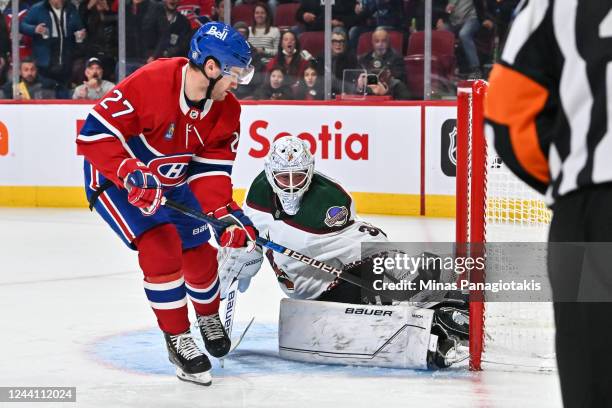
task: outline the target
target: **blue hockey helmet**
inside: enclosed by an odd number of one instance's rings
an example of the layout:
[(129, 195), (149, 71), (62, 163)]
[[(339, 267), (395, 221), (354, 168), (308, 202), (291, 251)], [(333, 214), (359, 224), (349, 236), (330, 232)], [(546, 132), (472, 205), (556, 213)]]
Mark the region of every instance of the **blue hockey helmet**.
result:
[[(251, 63), (252, 58), (250, 46), (244, 37), (229, 25), (219, 22), (209, 22), (200, 27), (191, 39), (189, 55), (188, 57), (191, 62), (199, 67), (203, 67), (208, 58), (212, 58), (218, 63), (224, 76), (235, 76), (239, 84), (248, 84), (253, 76), (254, 69)], [(231, 71), (233, 67), (241, 69), (239, 73)]]

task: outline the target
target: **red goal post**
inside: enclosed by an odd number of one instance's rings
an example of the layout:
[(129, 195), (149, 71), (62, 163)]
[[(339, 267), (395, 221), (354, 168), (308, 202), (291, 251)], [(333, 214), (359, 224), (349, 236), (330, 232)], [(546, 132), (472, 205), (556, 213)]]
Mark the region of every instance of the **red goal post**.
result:
[[(488, 84), (483, 80), (459, 82), (457, 102), (456, 237), (458, 255), (475, 257), (484, 255), (484, 242), (532, 242), (545, 241), (551, 214), (540, 195), (523, 183), (510, 172), (487, 144), (484, 122), (484, 103)], [(554, 351), (554, 327), (551, 304), (532, 302), (498, 302), (488, 303), (484, 292), (470, 292), (470, 370), (481, 370), (485, 362), (505, 367), (514, 366), (548, 370), (554, 364), (549, 355)], [(471, 271), (469, 279), (473, 282), (484, 281), (490, 267), (502, 272), (507, 265), (495, 263), (488, 256), (484, 271)]]

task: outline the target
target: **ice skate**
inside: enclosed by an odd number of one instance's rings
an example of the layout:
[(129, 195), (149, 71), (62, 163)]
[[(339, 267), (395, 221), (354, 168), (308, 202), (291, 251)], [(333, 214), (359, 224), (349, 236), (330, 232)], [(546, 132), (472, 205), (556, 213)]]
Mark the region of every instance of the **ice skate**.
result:
[(208, 386), (212, 384), (211, 369), (211, 365), (207, 356), (200, 351), (193, 338), (189, 330), (179, 335), (172, 335), (165, 333), (165, 338), (170, 360), (176, 367), (176, 375), (181, 380), (196, 383), (201, 385)]
[(220, 320), (219, 314), (217, 313), (208, 316), (200, 315), (197, 316), (198, 325), (200, 329), (206, 348), (209, 354), (217, 358), (224, 357), (230, 351), (231, 345), (231, 341), (224, 328)]

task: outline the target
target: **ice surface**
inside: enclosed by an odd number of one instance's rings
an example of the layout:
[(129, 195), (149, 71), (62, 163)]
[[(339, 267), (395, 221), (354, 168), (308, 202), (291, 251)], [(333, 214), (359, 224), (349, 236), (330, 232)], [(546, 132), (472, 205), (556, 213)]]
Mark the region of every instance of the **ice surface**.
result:
[[(162, 338), (145, 298), (135, 253), (129, 250), (94, 213), (78, 210), (22, 209), (0, 209), (0, 351), (0, 386), (76, 386), (78, 407), (335, 407), (561, 407), (557, 375), (493, 371), (473, 373), (461, 367), (438, 372), (306, 364), (282, 360), (278, 357), (276, 333), (279, 300), (283, 295), (269, 269), (262, 270), (246, 293), (239, 296), (234, 334), (238, 335), (250, 317), (255, 315), (256, 321), (240, 346), (221, 369), (215, 360), (212, 387), (203, 387), (178, 381), (167, 358)], [(368, 220), (381, 227), (396, 241), (453, 241), (454, 221), (423, 218), (365, 216)]]

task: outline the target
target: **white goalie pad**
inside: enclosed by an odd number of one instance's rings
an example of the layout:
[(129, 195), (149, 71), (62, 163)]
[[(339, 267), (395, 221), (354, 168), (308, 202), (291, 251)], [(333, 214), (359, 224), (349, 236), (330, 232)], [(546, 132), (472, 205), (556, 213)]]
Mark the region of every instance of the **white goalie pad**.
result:
[(436, 350), (437, 336), (431, 334), (433, 311), (404, 304), (390, 306), (364, 305), (304, 300), (282, 299), (280, 307), (279, 328), (279, 351), (281, 357), (299, 361), (324, 364), (357, 365), (402, 368), (427, 369), (427, 352)]

